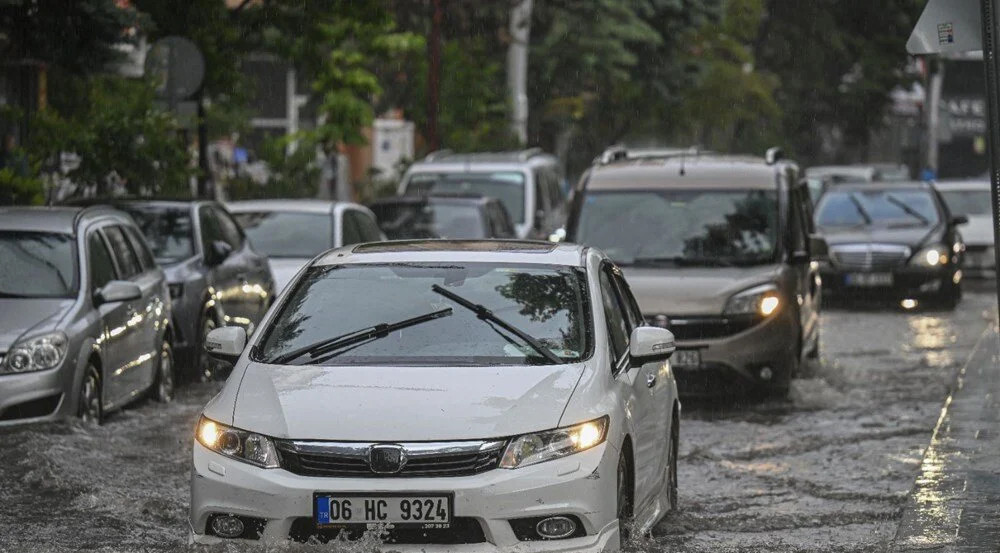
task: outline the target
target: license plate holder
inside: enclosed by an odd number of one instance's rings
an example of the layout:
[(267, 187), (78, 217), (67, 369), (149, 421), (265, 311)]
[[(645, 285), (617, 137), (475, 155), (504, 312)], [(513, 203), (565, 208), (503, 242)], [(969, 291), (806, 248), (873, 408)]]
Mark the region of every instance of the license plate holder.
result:
[(677, 349), (671, 357), (671, 364), (674, 368), (683, 369), (699, 369), (701, 366), (701, 352), (697, 349)]
[[(453, 518), (454, 494), (441, 492), (415, 493), (404, 493), (354, 492), (350, 493), (334, 492), (314, 492), (313, 497), (313, 519), (317, 528), (340, 528), (364, 526), (371, 527), (384, 524), (399, 528), (444, 529), (449, 528)], [(349, 512), (345, 514), (345, 506)], [(428, 509), (432, 512), (429, 516)]]
[(876, 272), (870, 273), (848, 273), (845, 277), (845, 285), (855, 287), (891, 287), (894, 283), (894, 278), (893, 273)]

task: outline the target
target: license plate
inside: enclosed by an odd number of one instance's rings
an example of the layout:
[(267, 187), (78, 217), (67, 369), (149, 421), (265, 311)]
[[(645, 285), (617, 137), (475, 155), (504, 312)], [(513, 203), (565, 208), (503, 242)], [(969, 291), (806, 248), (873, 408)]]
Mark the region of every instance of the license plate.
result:
[(316, 493), (314, 497), (315, 518), (317, 526), (323, 527), (358, 524), (372, 525), (383, 524), (391, 524), (398, 527), (402, 526), (426, 528), (449, 528), (452, 516), (452, 495), (421, 494), (417, 495), (343, 494)]
[(688, 369), (696, 369), (701, 367), (701, 358), (700, 351), (695, 349), (689, 350), (676, 350), (671, 358), (671, 363), (675, 368)]
[(845, 282), (848, 286), (867, 287), (873, 287), (892, 286), (894, 281), (892, 273), (851, 273), (846, 275)]

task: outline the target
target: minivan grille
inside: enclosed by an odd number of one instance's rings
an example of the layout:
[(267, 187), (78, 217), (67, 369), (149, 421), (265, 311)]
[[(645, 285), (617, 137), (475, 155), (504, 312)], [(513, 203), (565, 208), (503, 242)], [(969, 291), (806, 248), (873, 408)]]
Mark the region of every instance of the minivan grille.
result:
[(404, 466), (397, 472), (386, 474), (373, 471), (368, 461), (367, 448), (363, 445), (349, 449), (341, 447), (332, 447), (327, 451), (322, 450), (321, 442), (314, 442), (312, 447), (304, 447), (292, 441), (280, 440), (276, 442), (282, 468), (290, 472), (304, 476), (327, 477), (447, 477), (469, 476), (482, 473), (497, 468), (506, 443), (501, 441), (483, 443), (481, 447), (456, 451), (455, 448), (442, 447), (439, 451), (419, 451), (409, 452)]
[(884, 270), (896, 268), (902, 266), (910, 256), (911, 250), (906, 246), (887, 244), (851, 244), (830, 247), (830, 258), (834, 265), (840, 268), (858, 270)]
[(647, 314), (644, 319), (652, 325), (670, 330), (678, 341), (701, 340), (722, 338), (734, 335), (750, 329), (761, 321), (758, 317), (741, 315), (729, 316), (674, 316), (659, 314), (653, 315)]

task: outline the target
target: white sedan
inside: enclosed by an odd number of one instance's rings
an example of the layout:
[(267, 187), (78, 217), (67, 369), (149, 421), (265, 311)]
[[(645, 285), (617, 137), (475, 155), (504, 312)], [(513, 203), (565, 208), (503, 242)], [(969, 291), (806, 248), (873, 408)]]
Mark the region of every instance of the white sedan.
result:
[(206, 342), (210, 353), (236, 364), (221, 393), (206, 406), (196, 432), (193, 455), (190, 525), (194, 542), (273, 539), (310, 540), (355, 539), (370, 531), (397, 550), (454, 551), (615, 551), (628, 531), (645, 532), (677, 504), (677, 460), (680, 405), (669, 360), (675, 339), (668, 330), (646, 326), (619, 270), (599, 251), (574, 245), (511, 241), (428, 241), (375, 243), (333, 250), (317, 258), (291, 283), (251, 338), (237, 327), (216, 329)]

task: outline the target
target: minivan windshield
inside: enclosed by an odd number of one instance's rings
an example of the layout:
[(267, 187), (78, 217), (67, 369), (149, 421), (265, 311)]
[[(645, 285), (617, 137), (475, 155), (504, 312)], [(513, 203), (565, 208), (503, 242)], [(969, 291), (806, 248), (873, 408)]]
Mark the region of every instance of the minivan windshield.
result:
[(234, 218), (238, 221), (256, 251), (268, 257), (281, 258), (311, 258), (328, 249), (333, 247), (332, 215), (325, 213), (313, 213), (270, 211), (252, 212), (232, 213)]
[(78, 289), (77, 264), (74, 239), (71, 235), (45, 232), (0, 231), (0, 298), (64, 298), (75, 297)]
[(525, 222), (525, 178), (522, 173), (514, 171), (500, 171), (498, 172), (466, 172), (444, 173), (418, 172), (411, 175), (405, 187), (405, 193), (413, 195), (460, 194), (497, 198), (504, 206), (515, 224)]
[(116, 207), (129, 213), (136, 222), (146, 239), (157, 262), (166, 266), (194, 256), (192, 219), (191, 219), (189, 206), (172, 206), (141, 204), (123, 204)]
[(663, 264), (681, 266), (743, 266), (770, 263), (775, 259), (777, 239), (777, 194), (774, 190), (690, 189), (666, 189), (662, 190), (600, 191), (588, 192), (584, 200), (574, 241), (599, 248), (621, 265)]
[[(452, 300), (450, 294), (483, 306), (503, 320), (527, 334), (567, 364), (587, 358), (590, 345), (590, 324), (586, 282), (582, 269), (542, 265), (506, 265), (485, 263), (439, 264), (396, 264), (312, 266), (297, 284), (266, 333), (257, 358), (270, 361), (322, 341), (376, 327), (444, 311), (443, 315), (354, 344), (316, 362), (325, 365), (445, 365), (482, 366), (551, 364), (550, 360), (514, 333)], [(437, 286), (452, 294), (435, 292)]]
[(850, 189), (828, 191), (821, 200), (816, 212), (816, 224), (822, 227), (835, 227), (875, 225), (896, 227), (917, 226), (932, 226), (940, 220), (937, 205), (930, 191), (913, 189)]
[(992, 203), (990, 190), (986, 189), (984, 190), (953, 190), (941, 191), (941, 194), (953, 215), (970, 215), (974, 216), (981, 215), (991, 215)]

